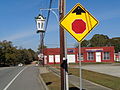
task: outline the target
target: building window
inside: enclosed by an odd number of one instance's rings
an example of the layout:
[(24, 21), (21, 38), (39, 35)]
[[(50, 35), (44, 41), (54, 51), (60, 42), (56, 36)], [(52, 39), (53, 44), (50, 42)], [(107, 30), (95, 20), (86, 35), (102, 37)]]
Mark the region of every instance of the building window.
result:
[[(83, 61), (84, 60), (83, 55), (83, 53), (81, 53), (81, 55), (80, 60)], [(78, 62), (79, 60), (79, 52), (77, 56), (78, 56)]]
[(76, 52), (72, 49), (68, 49), (67, 52), (69, 53), (73, 53)]
[(103, 60), (109, 60), (110, 58), (110, 52), (104, 52), (103, 55)]
[(87, 60), (94, 60), (94, 52), (88, 52), (87, 55)]

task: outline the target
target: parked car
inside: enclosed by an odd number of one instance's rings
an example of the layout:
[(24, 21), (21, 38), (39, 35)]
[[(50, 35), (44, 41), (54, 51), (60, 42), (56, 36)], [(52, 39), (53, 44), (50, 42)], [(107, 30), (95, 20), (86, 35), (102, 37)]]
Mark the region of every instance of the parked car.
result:
[(17, 65), (19, 66), (23, 66), (23, 64), (21, 63), (19, 64)]
[(38, 64), (35, 64), (35, 66), (38, 66)]

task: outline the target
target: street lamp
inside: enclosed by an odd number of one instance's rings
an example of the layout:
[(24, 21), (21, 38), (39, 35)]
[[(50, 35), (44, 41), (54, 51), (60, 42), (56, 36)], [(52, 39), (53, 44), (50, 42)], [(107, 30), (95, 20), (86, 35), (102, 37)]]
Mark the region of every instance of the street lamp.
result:
[(42, 59), (42, 63), (44, 67), (44, 50), (43, 52), (44, 46), (44, 40), (45, 26), (45, 18), (40, 14), (36, 17), (35, 18), (36, 23), (37, 33), (40, 33), (40, 51), (39, 56), (42, 56), (40, 58)]
[(37, 30), (37, 33), (44, 32), (45, 32), (44, 26), (45, 22), (45, 18), (40, 14), (36, 17), (35, 16)]

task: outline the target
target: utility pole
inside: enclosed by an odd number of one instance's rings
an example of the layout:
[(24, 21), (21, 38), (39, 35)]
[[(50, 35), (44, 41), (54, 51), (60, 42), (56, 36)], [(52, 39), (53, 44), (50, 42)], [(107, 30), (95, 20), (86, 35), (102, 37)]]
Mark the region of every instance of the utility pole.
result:
[[(67, 42), (66, 35), (66, 31), (64, 29), (64, 41), (65, 43), (64, 44), (65, 48), (64, 46), (65, 50), (65, 61), (66, 59), (65, 64), (65, 82), (66, 90), (69, 90), (69, 86), (68, 77), (68, 65), (67, 52)], [(64, 17), (66, 13), (66, 0), (64, 0)]]
[(40, 53), (42, 53), (42, 64), (44, 68), (44, 32), (43, 32), (41, 33), (40, 34), (40, 40), (41, 38), (40, 43)]
[[(64, 30), (61, 26), (60, 28), (60, 64), (61, 78), (61, 90), (66, 90), (66, 74), (67, 66), (67, 62), (65, 61), (67, 61), (65, 57), (65, 45), (64, 47), (65, 43)], [(64, 17), (64, 4), (65, 0), (60, 0), (59, 4), (59, 8), (60, 20)]]
[(45, 31), (44, 27), (45, 19), (40, 13), (36, 18), (35, 16), (37, 30), (37, 33), (40, 33), (40, 55), (42, 55), (42, 63), (44, 67), (44, 35)]

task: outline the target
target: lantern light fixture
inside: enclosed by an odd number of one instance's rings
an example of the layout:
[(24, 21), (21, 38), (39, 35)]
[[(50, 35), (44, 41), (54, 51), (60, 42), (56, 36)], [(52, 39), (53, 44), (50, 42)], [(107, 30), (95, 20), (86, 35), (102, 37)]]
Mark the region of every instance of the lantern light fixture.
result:
[(45, 23), (45, 19), (40, 13), (36, 18), (35, 16), (37, 30), (37, 33), (41, 32), (45, 32), (45, 27), (44, 29)]

